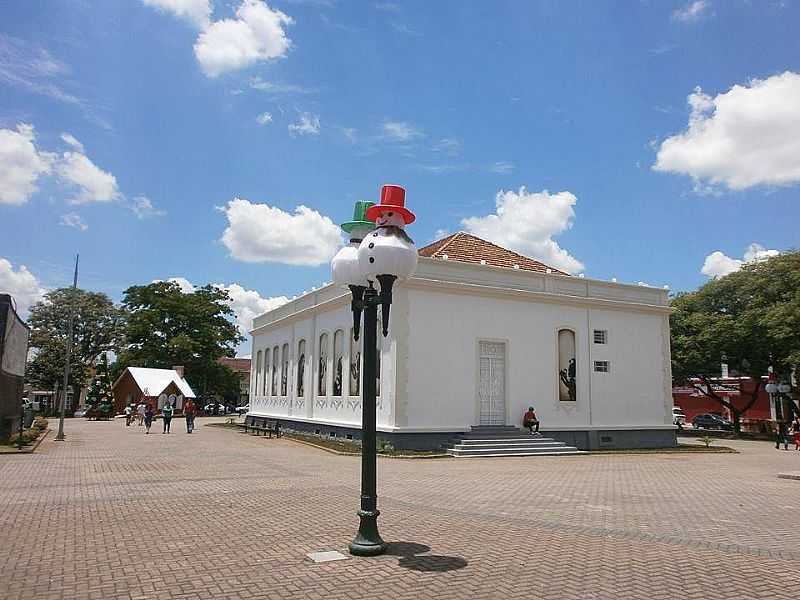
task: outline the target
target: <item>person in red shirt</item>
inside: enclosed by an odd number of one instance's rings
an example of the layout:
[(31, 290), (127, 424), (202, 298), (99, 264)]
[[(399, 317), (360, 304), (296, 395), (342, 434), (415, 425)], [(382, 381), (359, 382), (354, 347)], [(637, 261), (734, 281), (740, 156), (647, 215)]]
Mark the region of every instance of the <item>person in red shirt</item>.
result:
[(528, 428), (531, 434), (538, 433), (540, 424), (535, 412), (534, 408), (532, 406), (528, 408), (528, 411), (524, 414), (523, 421), (523, 426)]
[(191, 399), (187, 399), (184, 405), (183, 410), (186, 420), (187, 433), (191, 434), (194, 428), (194, 422), (197, 410), (195, 403)]

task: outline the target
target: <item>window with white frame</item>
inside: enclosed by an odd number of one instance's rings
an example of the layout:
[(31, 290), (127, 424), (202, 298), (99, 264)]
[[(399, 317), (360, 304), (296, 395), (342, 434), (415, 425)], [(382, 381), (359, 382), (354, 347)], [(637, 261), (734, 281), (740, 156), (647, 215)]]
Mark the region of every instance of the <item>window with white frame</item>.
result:
[(279, 346), (275, 345), (273, 349), (272, 366), (272, 370), (271, 393), (272, 396), (278, 396), (279, 365)]
[(608, 334), (607, 330), (601, 330), (595, 329), (593, 333), (594, 341), (595, 344), (607, 344)]
[(328, 348), (328, 333), (322, 333), (319, 339), (318, 362), (317, 372), (318, 382), (318, 396), (327, 396), (327, 370)]
[(343, 344), (344, 330), (337, 330), (334, 332), (333, 343), (333, 388), (332, 392), (334, 396), (341, 396), (343, 388)]
[(269, 391), (268, 381), (270, 370), (270, 363), (271, 351), (268, 347), (265, 351), (265, 359), (263, 367), (263, 374), (261, 379), (262, 393), (263, 397), (264, 396), (268, 395)]
[(298, 347), (297, 374), (297, 398), (304, 398), (304, 387), (306, 354), (306, 344), (305, 340), (300, 340)]
[(260, 379), (263, 375), (261, 371), (262, 371), (262, 349), (257, 352), (256, 366), (255, 373), (255, 378), (253, 387), (258, 395), (258, 392)]
[(289, 347), (288, 342), (282, 345), (281, 362), (281, 380), (280, 384), (281, 390), (281, 396), (287, 396), (289, 364)]
[(600, 373), (610, 373), (610, 361), (594, 361), (594, 371)]

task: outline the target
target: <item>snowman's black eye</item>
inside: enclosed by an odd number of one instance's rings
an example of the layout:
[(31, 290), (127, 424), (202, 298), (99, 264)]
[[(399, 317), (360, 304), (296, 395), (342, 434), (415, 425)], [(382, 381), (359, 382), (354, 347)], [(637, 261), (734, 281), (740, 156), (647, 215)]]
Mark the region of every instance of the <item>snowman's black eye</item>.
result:
[(393, 216), (393, 212), (389, 212), (388, 214), (387, 212), (387, 217), (391, 217)]

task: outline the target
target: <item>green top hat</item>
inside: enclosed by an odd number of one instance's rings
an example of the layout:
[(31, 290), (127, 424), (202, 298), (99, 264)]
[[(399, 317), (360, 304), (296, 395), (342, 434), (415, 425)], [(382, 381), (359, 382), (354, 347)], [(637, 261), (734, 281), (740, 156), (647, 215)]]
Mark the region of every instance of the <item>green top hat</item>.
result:
[(367, 219), (366, 217), (366, 213), (369, 208), (374, 205), (374, 202), (368, 201), (357, 201), (354, 206), (353, 217), (351, 221), (341, 224), (341, 227), (345, 232), (350, 233), (355, 227), (367, 227), (371, 229), (375, 227), (374, 222)]

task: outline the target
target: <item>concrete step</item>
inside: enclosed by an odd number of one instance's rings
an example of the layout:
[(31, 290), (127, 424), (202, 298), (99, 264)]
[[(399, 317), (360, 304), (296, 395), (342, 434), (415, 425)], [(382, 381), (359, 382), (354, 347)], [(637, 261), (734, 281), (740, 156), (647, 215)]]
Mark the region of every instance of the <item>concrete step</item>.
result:
[(528, 434), (520, 434), (518, 435), (496, 436), (475, 436), (463, 435), (453, 439), (452, 441), (485, 441), (487, 440), (492, 441), (521, 440), (532, 441), (553, 439), (543, 436), (532, 436)]
[(486, 457), (509, 456), (551, 456), (574, 455), (585, 454), (585, 452), (580, 451), (573, 447), (563, 446), (556, 447), (524, 447), (502, 448), (485, 448), (477, 449), (471, 448), (465, 449), (451, 448), (446, 450), (446, 453), (455, 457)]
[(451, 440), (450, 445), (476, 446), (491, 445), (536, 445), (565, 445), (565, 443), (557, 441), (551, 438), (536, 438), (529, 437), (525, 438), (509, 438), (487, 439), (459, 439)]

